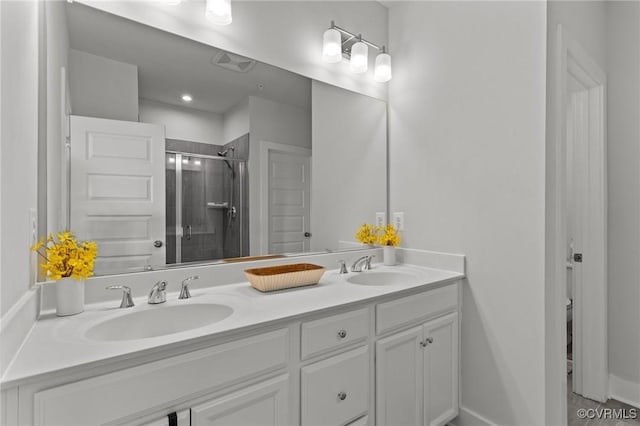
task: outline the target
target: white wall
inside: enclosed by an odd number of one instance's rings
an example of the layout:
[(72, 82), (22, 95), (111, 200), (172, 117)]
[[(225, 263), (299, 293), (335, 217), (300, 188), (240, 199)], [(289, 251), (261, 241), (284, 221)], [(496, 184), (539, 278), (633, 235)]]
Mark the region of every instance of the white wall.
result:
[(29, 288), (30, 231), (29, 220), (29, 208), (36, 208), (37, 192), (38, 80), (38, 7), (36, 2), (1, 2), (2, 14), (1, 36), (2, 72), (1, 78), (2, 92), (1, 105), (2, 119), (2, 139), (1, 180), (2, 188), (1, 245), (2, 263), (0, 287), (1, 304), (0, 309), (3, 315), (12, 307)]
[(65, 91), (68, 84), (66, 77), (68, 71), (69, 39), (64, 2), (45, 2), (47, 41), (47, 77), (46, 81), (47, 99), (47, 195), (47, 233), (61, 231), (64, 227), (63, 212), (65, 208), (62, 187), (62, 179), (64, 166), (66, 126), (64, 124), (64, 116), (67, 99), (62, 99), (62, 95)]
[[(614, 396), (631, 400), (640, 406), (640, 333), (638, 329), (640, 322), (640, 224), (640, 21), (640, 2), (608, 2), (607, 10), (608, 94), (608, 224), (609, 228), (608, 251), (609, 272), (608, 291), (609, 302), (608, 309), (609, 365)], [(635, 394), (623, 394), (614, 384), (620, 381), (628, 382)]]
[(327, 64), (322, 61), (322, 36), (324, 31), (329, 28), (331, 20), (375, 43), (387, 45), (387, 10), (380, 2), (370, 1), (243, 1), (233, 2), (233, 24), (226, 26), (214, 26), (204, 17), (204, 2), (184, 2), (178, 7), (166, 5), (161, 2), (141, 2), (81, 0), (82, 3), (140, 22), (301, 74), (305, 76), (352, 90), (385, 99), (387, 94), (387, 84), (373, 82), (374, 55), (370, 54), (370, 71), (364, 76), (351, 74), (347, 61), (337, 64)]
[(235, 139), (248, 133), (250, 129), (249, 118), (249, 99), (248, 97), (241, 102), (231, 108), (224, 113), (223, 118), (224, 127), (223, 132), (223, 145)]
[(73, 49), (69, 49), (69, 76), (72, 113), (76, 115), (118, 120), (133, 121), (138, 121), (138, 81), (137, 66), (94, 55)]
[(31, 233), (29, 211), (37, 206), (38, 114), (38, 75), (39, 1), (0, 2), (0, 62), (2, 66), (0, 77), (0, 137), (1, 141), (0, 174), (1, 193), (0, 220), (0, 320), (2, 326), (0, 330), (0, 376), (4, 372), (36, 318), (36, 292), (30, 289), (30, 262), (33, 257), (29, 250)]
[(397, 2), (390, 5), (390, 48), (394, 58), (394, 77), (390, 84), (390, 211), (405, 211), (404, 246), (467, 255), (467, 278), (463, 292), (461, 405), (469, 424), (480, 424), (479, 416), (501, 425), (545, 425), (544, 253), (545, 211), (545, 108), (546, 4), (542, 2)]
[(357, 228), (363, 223), (375, 223), (375, 212), (385, 212), (387, 200), (386, 163), (387, 106), (385, 102), (318, 82), (312, 81), (312, 129), (313, 139), (311, 204), (312, 208), (311, 223), (311, 250), (338, 249), (338, 241), (354, 241)]
[(260, 185), (261, 167), (260, 144), (265, 141), (302, 147), (311, 148), (311, 111), (300, 107), (285, 104), (257, 97), (250, 96), (248, 101), (249, 109), (249, 161), (248, 165), (249, 183), (249, 242), (251, 255), (260, 254), (260, 227), (261, 219)]
[(220, 145), (224, 144), (223, 127), (224, 124), (222, 115), (211, 112), (171, 105), (166, 103), (153, 101), (147, 99), (139, 98), (139, 122), (159, 124), (165, 126), (165, 138)]

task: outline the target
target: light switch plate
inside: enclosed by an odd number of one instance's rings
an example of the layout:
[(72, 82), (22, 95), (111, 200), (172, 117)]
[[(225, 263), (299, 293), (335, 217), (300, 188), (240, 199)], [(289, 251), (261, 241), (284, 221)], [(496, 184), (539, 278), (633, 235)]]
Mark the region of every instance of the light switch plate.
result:
[[(37, 209), (33, 208), (30, 208), (28, 213), (29, 215), (29, 241), (28, 243), (30, 247), (36, 244), (38, 236)], [(38, 255), (34, 251), (30, 251), (30, 255), (29, 280), (30, 285), (34, 285), (37, 281), (38, 273)]]
[(376, 226), (384, 226), (386, 223), (386, 213), (384, 212), (376, 212), (376, 223), (375, 221)]
[(404, 229), (404, 212), (394, 212), (393, 217), (393, 224), (397, 231), (403, 231)]

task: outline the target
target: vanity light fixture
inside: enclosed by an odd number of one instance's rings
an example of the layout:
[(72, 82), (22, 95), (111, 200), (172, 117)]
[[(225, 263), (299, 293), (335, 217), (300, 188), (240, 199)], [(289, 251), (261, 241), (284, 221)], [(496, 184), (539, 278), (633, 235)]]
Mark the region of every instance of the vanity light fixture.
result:
[(386, 51), (385, 46), (379, 46), (362, 38), (360, 34), (353, 33), (336, 25), (334, 21), (331, 21), (331, 27), (323, 33), (323, 58), (325, 62), (332, 63), (337, 63), (344, 57), (350, 60), (350, 68), (353, 73), (357, 74), (361, 74), (366, 72), (368, 68), (368, 47), (374, 48), (380, 52), (376, 57), (374, 75), (375, 82), (386, 82), (390, 80), (392, 76), (391, 71), (391, 57)]
[(361, 36), (358, 36), (358, 41), (352, 45), (351, 51), (350, 64), (350, 69), (353, 73), (357, 74), (361, 74), (366, 72), (368, 68), (368, 49), (367, 45), (363, 42)]
[(213, 23), (219, 25), (229, 25), (232, 21), (231, 0), (206, 0), (205, 16)]
[(387, 82), (392, 79), (391, 66), (391, 59), (390, 55), (386, 53), (385, 45), (384, 47), (383, 45), (381, 53), (378, 54), (375, 61), (375, 65), (374, 78), (376, 82)]
[(165, 3), (168, 5), (178, 5), (183, 2), (182, 1), (182, 0), (165, 0)]
[(181, 99), (185, 102), (191, 102), (193, 99), (191, 95), (187, 94), (183, 94), (181, 97)]

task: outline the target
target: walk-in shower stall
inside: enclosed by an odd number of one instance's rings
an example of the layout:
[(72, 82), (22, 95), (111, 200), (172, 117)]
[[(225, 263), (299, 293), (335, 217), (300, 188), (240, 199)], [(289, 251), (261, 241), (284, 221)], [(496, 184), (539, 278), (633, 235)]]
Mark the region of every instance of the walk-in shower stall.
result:
[(167, 230), (166, 255), (168, 264), (222, 259), (248, 255), (248, 233), (246, 160), (235, 155), (236, 148), (232, 146), (221, 146), (216, 155), (198, 154), (186, 151), (166, 150), (166, 218)]

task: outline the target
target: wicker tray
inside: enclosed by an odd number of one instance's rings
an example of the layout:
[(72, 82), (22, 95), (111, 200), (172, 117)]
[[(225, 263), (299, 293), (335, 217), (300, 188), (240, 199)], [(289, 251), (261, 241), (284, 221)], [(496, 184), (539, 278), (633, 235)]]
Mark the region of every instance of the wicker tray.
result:
[(318, 265), (306, 263), (300, 263), (298, 264), (284, 265), (269, 267), (248, 269), (244, 271), (252, 286), (258, 290), (265, 292), (297, 287), (317, 284), (326, 269)]

